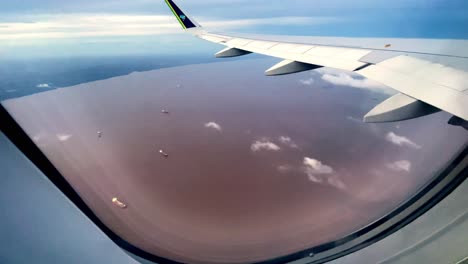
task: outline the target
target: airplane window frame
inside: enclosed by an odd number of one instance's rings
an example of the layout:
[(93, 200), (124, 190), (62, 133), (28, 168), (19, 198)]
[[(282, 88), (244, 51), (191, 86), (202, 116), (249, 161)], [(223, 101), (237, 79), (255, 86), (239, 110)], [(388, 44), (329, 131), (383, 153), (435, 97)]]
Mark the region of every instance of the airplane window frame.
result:
[[(468, 144), (466, 144), (458, 154), (430, 181), (409, 199), (376, 221), (340, 239), (330, 242), (294, 254), (258, 263), (263, 264), (287, 263), (293, 261), (297, 263), (324, 263), (352, 253), (377, 242), (394, 233), (407, 225), (429, 210), (445, 198), (463, 182), (468, 178)], [(69, 199), (103, 232), (115, 243), (123, 249), (144, 259), (157, 263), (181, 263), (151, 254), (136, 247), (119, 237), (102, 222), (96, 216), (72, 187), (17, 123), (4, 107), (0, 103), (0, 129), (15, 146)]]

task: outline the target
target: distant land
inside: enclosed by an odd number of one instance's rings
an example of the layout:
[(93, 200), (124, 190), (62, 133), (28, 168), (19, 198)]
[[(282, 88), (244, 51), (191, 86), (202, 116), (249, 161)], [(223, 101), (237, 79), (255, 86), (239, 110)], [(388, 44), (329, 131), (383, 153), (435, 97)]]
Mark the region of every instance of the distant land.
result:
[(215, 61), (215, 58), (206, 56), (163, 56), (149, 55), (147, 56), (115, 56), (93, 57), (76, 57), (8, 60), (4, 61), (0, 64), (0, 101), (7, 99), (28, 95), (58, 88), (71, 86), (92, 81), (100, 80), (131, 73), (184, 65), (210, 62)]

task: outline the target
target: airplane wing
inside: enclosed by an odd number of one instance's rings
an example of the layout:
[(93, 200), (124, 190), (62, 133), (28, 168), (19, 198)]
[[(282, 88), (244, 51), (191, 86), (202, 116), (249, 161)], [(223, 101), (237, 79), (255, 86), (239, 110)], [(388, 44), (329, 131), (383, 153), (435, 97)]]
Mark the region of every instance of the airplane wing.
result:
[(269, 69), (264, 73), (269, 76), (288, 74), (324, 67), (328, 67), (348, 71), (352, 71), (394, 89), (399, 93), (383, 102), (370, 111), (364, 118), (364, 122), (388, 122), (406, 120), (430, 114), (442, 110), (468, 121), (468, 41), (464, 40), (399, 39), (367, 38), (300, 37), (232, 34), (218, 33), (206, 30), (185, 13), (171, 0), (165, 0), (184, 30), (199, 38), (226, 46), (215, 55), (219, 58), (232, 57), (255, 53), (284, 59)]

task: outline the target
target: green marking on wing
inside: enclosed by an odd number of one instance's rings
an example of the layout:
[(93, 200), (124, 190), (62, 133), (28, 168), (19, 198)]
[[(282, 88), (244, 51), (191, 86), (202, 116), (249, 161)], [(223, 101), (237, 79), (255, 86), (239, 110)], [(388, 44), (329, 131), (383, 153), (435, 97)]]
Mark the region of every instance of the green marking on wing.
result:
[(166, 4), (168, 5), (172, 12), (179, 22), (180, 24), (183, 28), (184, 29), (186, 29), (186, 27), (180, 18), (171, 5), (167, 0), (165, 0)]

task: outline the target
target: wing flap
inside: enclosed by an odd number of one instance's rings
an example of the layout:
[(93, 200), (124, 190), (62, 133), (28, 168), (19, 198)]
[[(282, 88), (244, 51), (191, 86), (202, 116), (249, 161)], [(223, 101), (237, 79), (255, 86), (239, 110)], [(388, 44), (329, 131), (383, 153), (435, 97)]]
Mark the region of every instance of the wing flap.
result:
[(287, 52), (297, 54), (302, 54), (314, 47), (314, 46), (307, 45), (303, 45), (284, 43), (280, 43), (271, 48), (272, 51), (279, 52)]
[(226, 43), (227, 46), (240, 47), (244, 46), (253, 41), (251, 40), (235, 38), (233, 39), (231, 39), (228, 41)]
[(373, 109), (364, 117), (364, 121), (368, 123), (377, 123), (390, 122), (401, 121), (415, 118), (431, 114), (440, 111), (440, 110), (430, 105), (420, 101), (416, 99), (400, 93), (391, 97), (380, 104)]
[(341, 48), (333, 47), (319, 47), (312, 45), (307, 45), (284, 43), (268, 41), (260, 41), (252, 39), (236, 38), (229, 39), (218, 34), (214, 35), (207, 33), (200, 36), (200, 37), (207, 40), (211, 35), (213, 38), (214, 42), (233, 48), (235, 48), (251, 52), (298, 62), (302, 63), (352, 71), (365, 65), (367, 63), (359, 61), (361, 58), (371, 52), (370, 50)]
[(268, 76), (284, 75), (294, 73), (310, 70), (320, 68), (321, 66), (293, 61), (288, 60), (284, 60), (268, 69), (265, 73)]
[(247, 44), (243, 46), (248, 49), (266, 50), (267, 50), (274, 46), (278, 44), (277, 42), (258, 41), (257, 41), (252, 41)]
[[(395, 57), (379, 64), (369, 66), (357, 72), (368, 78), (377, 81), (402, 93), (431, 105), (467, 120), (468, 120), (468, 94), (447, 86), (431, 81), (431, 78), (426, 78), (416, 75), (407, 73), (405, 63), (401, 60), (410, 60), (413, 66), (422, 65), (430, 65), (425, 62), (421, 64), (415, 63), (416, 58), (411, 58), (408, 56), (401, 56), (402, 58)], [(403, 68), (399, 68), (398, 65), (403, 65)]]
[[(224, 43), (228, 41), (228, 38), (220, 37), (215, 35), (207, 34), (202, 34), (197, 36), (200, 38), (211, 42), (218, 43)], [(231, 45), (234, 46), (236, 45)]]
[(246, 55), (251, 53), (251, 52), (235, 48), (228, 47), (224, 49), (215, 54), (215, 57), (218, 58), (223, 58), (236, 57)]

